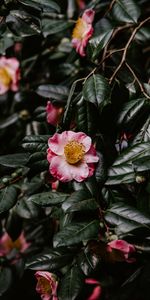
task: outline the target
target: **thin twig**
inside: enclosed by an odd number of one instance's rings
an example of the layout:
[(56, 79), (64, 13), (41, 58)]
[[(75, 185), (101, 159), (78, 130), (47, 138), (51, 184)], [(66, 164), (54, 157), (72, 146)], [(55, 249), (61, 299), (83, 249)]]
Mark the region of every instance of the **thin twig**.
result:
[(116, 0), (112, 0), (110, 4), (103, 17), (105, 17), (111, 10)]
[(138, 84), (142, 93), (143, 93), (146, 98), (150, 99), (150, 97), (145, 91), (143, 86), (137, 77), (133, 70), (127, 62), (125, 63), (127, 67), (130, 71), (132, 74), (134, 78)]
[(144, 24), (150, 20), (150, 17), (148, 17), (148, 18), (139, 23), (139, 25), (135, 28), (130, 37), (124, 49), (124, 50), (121, 61), (120, 62), (120, 63), (114, 72), (109, 81), (110, 83), (111, 84), (116, 75), (122, 66), (126, 59), (127, 53), (129, 47), (137, 32), (143, 25)]
[(23, 176), (19, 176), (16, 178), (11, 180), (7, 185), (5, 184), (0, 185), (0, 189), (1, 191), (4, 187), (5, 188), (10, 185), (15, 183), (23, 178)]

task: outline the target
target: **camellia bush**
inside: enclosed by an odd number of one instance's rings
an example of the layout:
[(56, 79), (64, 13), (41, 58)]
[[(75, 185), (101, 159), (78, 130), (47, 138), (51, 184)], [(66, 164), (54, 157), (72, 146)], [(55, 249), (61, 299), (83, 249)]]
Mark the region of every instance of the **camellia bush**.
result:
[(2, 300), (22, 299), (35, 300), (150, 300), (149, 286), (150, 260), (150, 171), (150, 65), (150, 4), (148, 0), (38, 0), (0, 0), (0, 156), (0, 296)]

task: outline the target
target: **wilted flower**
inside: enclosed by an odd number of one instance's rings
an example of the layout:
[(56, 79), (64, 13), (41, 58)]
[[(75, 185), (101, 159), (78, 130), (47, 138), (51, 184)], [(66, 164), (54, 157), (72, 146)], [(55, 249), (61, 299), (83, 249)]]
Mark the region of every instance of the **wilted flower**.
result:
[(96, 280), (92, 278), (87, 278), (86, 280), (85, 278), (85, 283), (88, 284), (96, 286), (94, 287), (92, 292), (91, 295), (86, 299), (89, 300), (98, 300), (100, 299), (101, 291), (101, 287), (99, 281)]
[(58, 107), (52, 104), (51, 101), (48, 101), (47, 104), (46, 109), (47, 117), (46, 115), (47, 119), (47, 122), (52, 125), (55, 126), (58, 124), (60, 117), (62, 113), (63, 109), (62, 107)]
[(36, 291), (41, 294), (41, 296), (42, 300), (58, 300), (56, 293), (58, 284), (58, 282), (56, 278), (55, 274), (49, 273), (51, 272), (43, 271), (37, 271), (35, 274), (35, 276), (38, 282), (37, 283), (36, 287)]
[(82, 18), (78, 18), (74, 29), (72, 35), (72, 44), (75, 49), (76, 47), (76, 51), (82, 56), (84, 56), (86, 55), (85, 50), (85, 48), (89, 40), (93, 34), (94, 28), (93, 30), (92, 23), (94, 19), (95, 11), (91, 9), (87, 9), (83, 14)]
[(135, 247), (131, 244), (130, 244), (123, 240), (116, 240), (109, 242), (107, 245), (107, 251), (109, 252), (113, 252), (115, 250), (119, 251), (121, 255), (119, 260), (121, 261), (126, 260), (124, 261), (131, 263), (129, 262), (134, 262), (135, 260), (135, 258), (131, 258), (130, 255), (135, 252)]
[(19, 61), (15, 58), (7, 58), (3, 56), (0, 59), (0, 95), (1, 95), (8, 91), (9, 89), (15, 92), (16, 91), (18, 90), (18, 84), (20, 77), (19, 65)]
[(94, 163), (98, 162), (99, 158), (96, 153), (96, 151), (92, 143), (91, 138), (82, 132), (65, 131), (60, 134), (56, 133), (48, 140), (48, 144), (49, 148), (47, 152), (47, 159), (50, 163), (50, 167), (49, 169), (51, 174), (56, 178), (61, 181), (65, 182), (73, 180), (80, 182), (93, 175), (95, 168)]
[(11, 250), (16, 249), (20, 252), (22, 253), (23, 252), (30, 246), (30, 243), (27, 242), (24, 235), (24, 232), (22, 232), (20, 236), (14, 241), (10, 238), (10, 236), (5, 232), (0, 239), (0, 256), (5, 255), (7, 255)]

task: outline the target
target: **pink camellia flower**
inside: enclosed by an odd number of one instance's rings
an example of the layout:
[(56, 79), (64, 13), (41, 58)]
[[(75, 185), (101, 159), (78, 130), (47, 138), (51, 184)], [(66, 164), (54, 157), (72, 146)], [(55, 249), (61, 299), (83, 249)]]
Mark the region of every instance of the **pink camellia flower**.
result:
[(58, 282), (56, 278), (55, 274), (49, 273), (51, 272), (43, 271), (37, 271), (35, 274), (35, 276), (38, 282), (37, 281), (36, 289), (37, 293), (40, 293), (41, 295), (42, 300), (58, 300), (58, 298), (56, 294), (58, 283)]
[(77, 4), (79, 8), (80, 10), (81, 8), (81, 10), (85, 8), (85, 1), (83, 0), (77, 0)]
[(48, 101), (47, 104), (46, 109), (47, 117), (46, 115), (47, 119), (47, 122), (52, 125), (55, 126), (58, 124), (60, 117), (63, 111), (63, 108), (62, 107), (58, 107), (52, 104), (51, 101)]
[(128, 257), (130, 256), (130, 255), (136, 251), (134, 246), (131, 244), (130, 244), (123, 240), (114, 240), (112, 241), (107, 244), (107, 251), (109, 252), (113, 252), (113, 250), (116, 250), (120, 252), (121, 254), (122, 260), (126, 260), (124, 261), (131, 263), (135, 261), (135, 258)]
[(30, 243), (27, 242), (24, 235), (24, 232), (22, 232), (20, 236), (14, 241), (13, 242), (9, 235), (5, 232), (1, 238), (0, 239), (0, 256), (3, 256), (9, 254), (11, 250), (16, 249), (20, 252), (22, 253), (23, 252), (30, 246)]
[(96, 153), (96, 151), (92, 143), (91, 138), (82, 132), (65, 131), (60, 134), (56, 133), (48, 140), (48, 144), (49, 148), (47, 151), (47, 159), (50, 164), (50, 169), (49, 167), (50, 172), (54, 177), (63, 182), (67, 182), (73, 180), (80, 182), (93, 175), (95, 168), (95, 164), (93, 164), (98, 162), (99, 158)]
[(0, 96), (9, 90), (11, 90), (15, 92), (18, 90), (18, 83), (20, 78), (19, 61), (15, 58), (7, 58), (4, 56), (3, 55), (0, 59)]
[(78, 18), (77, 22), (72, 34), (72, 44), (75, 49), (76, 47), (76, 51), (82, 56), (84, 56), (86, 55), (85, 50), (85, 48), (89, 40), (93, 34), (94, 30), (92, 26), (92, 23), (94, 19), (95, 13), (95, 11), (91, 9), (88, 9), (83, 13), (82, 18)]
[(98, 300), (100, 299), (101, 291), (102, 291), (99, 281), (96, 280), (92, 278), (89, 278), (85, 279), (85, 283), (87, 284), (94, 285), (96, 286), (94, 287), (92, 292), (90, 296), (89, 296), (87, 300)]

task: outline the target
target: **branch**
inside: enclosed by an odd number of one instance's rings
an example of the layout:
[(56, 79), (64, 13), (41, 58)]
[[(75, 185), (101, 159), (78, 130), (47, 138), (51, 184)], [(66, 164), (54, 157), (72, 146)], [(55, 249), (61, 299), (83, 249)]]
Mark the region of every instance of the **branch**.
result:
[(127, 62), (125, 63), (128, 69), (129, 69), (137, 83), (138, 83), (139, 86), (141, 91), (146, 98), (150, 99), (150, 97), (145, 91), (143, 86), (137, 77), (133, 70), (129, 65)]
[(143, 25), (144, 24), (150, 20), (150, 17), (148, 17), (148, 18), (139, 23), (139, 25), (135, 28), (130, 37), (124, 49), (124, 50), (121, 61), (120, 62), (120, 63), (111, 77), (109, 81), (110, 83), (111, 84), (116, 75), (122, 66), (126, 59), (127, 53), (129, 47), (137, 32)]

